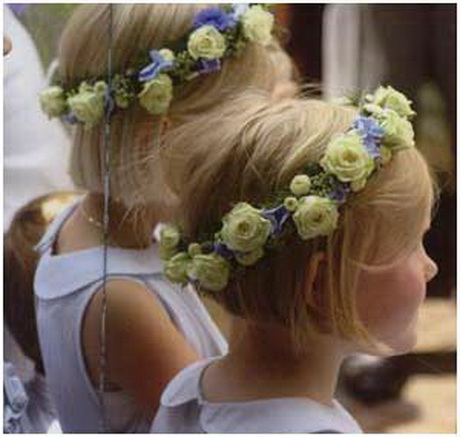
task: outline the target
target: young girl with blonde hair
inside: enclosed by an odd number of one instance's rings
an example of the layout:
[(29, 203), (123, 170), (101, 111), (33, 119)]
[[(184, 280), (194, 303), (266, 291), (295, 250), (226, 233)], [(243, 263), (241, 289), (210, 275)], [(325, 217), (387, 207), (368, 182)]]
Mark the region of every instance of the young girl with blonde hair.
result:
[[(248, 87), (275, 94), (292, 93), (296, 88), (291, 78), (292, 64), (273, 36), (274, 17), (265, 7), (240, 5), (87, 4), (80, 7), (67, 24), (59, 46), (57, 82), (39, 96), (43, 109), (50, 117), (59, 116), (75, 125), (71, 172), (76, 185), (89, 193), (63, 213), (52, 225), (38, 246), (41, 256), (35, 279), (38, 327), (44, 366), (64, 432), (140, 432), (147, 431), (166, 383), (182, 368), (198, 359), (224, 354), (227, 345), (193, 289), (181, 290), (162, 278), (159, 256), (165, 256), (152, 242), (152, 230), (167, 214), (173, 202), (160, 182), (156, 153), (167, 132), (171, 133), (183, 123), (220, 106), (227, 100)], [(110, 183), (107, 276), (103, 268), (104, 253), (103, 194), (107, 173)], [(104, 166), (107, 150), (105, 144), (108, 125), (110, 158), (108, 173)], [(106, 314), (104, 343), (101, 339), (101, 312)], [(186, 141), (191, 148), (195, 142), (193, 134)], [(105, 294), (101, 292), (104, 278), (108, 277)], [(106, 380), (103, 394), (100, 382), (104, 376)], [(103, 120), (110, 114), (110, 125)]]
[[(163, 170), (179, 200), (177, 225), (169, 225), (169, 236), (159, 242), (170, 255), (163, 269), (169, 280), (185, 285), (189, 282), (221, 304), (234, 317), (228, 355), (196, 363), (179, 372), (162, 395), (161, 406), (152, 427), (153, 432), (259, 433), (360, 432), (360, 427), (333, 397), (341, 361), (350, 353), (397, 354), (408, 352), (415, 344), (417, 312), (425, 296), (426, 284), (437, 273), (437, 267), (425, 252), (422, 239), (428, 228), (435, 195), (434, 185), (425, 160), (415, 147), (411, 119), (414, 113), (404, 95), (390, 87), (382, 87), (362, 100), (359, 109), (314, 100), (288, 99), (275, 101), (266, 95), (250, 93), (233, 100), (206, 117), (207, 125), (200, 118), (176, 130), (163, 150)], [(184, 140), (193, 133), (197, 146), (188, 149)]]

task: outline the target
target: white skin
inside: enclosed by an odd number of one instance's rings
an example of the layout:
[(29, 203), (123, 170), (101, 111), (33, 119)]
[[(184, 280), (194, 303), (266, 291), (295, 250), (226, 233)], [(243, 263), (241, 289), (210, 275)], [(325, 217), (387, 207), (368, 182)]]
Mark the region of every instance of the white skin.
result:
[(12, 49), (12, 45), (11, 40), (8, 36), (4, 35), (3, 46), (3, 54), (4, 56), (8, 54)]
[(421, 240), (414, 251), (407, 257), (395, 265), (380, 272), (362, 272), (360, 279), (360, 285), (357, 290), (357, 305), (358, 313), (365, 326), (375, 339), (390, 349), (392, 354), (400, 354), (408, 352), (415, 346), (417, 338), (416, 328), (419, 309), (426, 296), (426, 285), (437, 273), (438, 269), (436, 264), (427, 254)]
[[(340, 366), (345, 357), (350, 354), (363, 351), (380, 355), (379, 350), (366, 347), (360, 341), (345, 341), (331, 335), (319, 335), (311, 339), (308, 352), (301, 356), (296, 356), (290, 344), (289, 333), (278, 326), (268, 326), (252, 325), (246, 321), (239, 319), (234, 321), (233, 334), (230, 339), (230, 354), (207, 368), (202, 379), (203, 396), (211, 402), (246, 401), (267, 398), (292, 397), (304, 396), (329, 406), (333, 399)], [(360, 275), (356, 296), (358, 313), (368, 332), (394, 354), (405, 353), (416, 344), (416, 322), (419, 308), (425, 297), (427, 283), (437, 274), (437, 266), (426, 253), (421, 237), (416, 249), (404, 259), (390, 267), (377, 272), (365, 271)]]

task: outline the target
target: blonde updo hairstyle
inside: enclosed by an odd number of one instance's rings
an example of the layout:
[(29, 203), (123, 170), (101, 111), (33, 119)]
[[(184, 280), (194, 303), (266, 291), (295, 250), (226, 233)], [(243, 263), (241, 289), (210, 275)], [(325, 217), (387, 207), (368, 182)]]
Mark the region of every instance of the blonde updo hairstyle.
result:
[[(232, 95), (251, 87), (268, 91), (273, 90), (277, 82), (286, 80), (292, 70), (291, 61), (282, 50), (275, 38), (267, 48), (250, 43), (239, 58), (224, 58), (220, 72), (194, 79), (187, 83), (174, 87), (174, 98), (166, 117), (151, 115), (137, 103), (125, 110), (120, 111), (112, 117), (111, 140), (111, 191), (113, 198), (120, 201), (127, 207), (143, 206), (165, 199), (165, 187), (159, 186), (156, 177), (155, 146), (166, 125), (172, 128), (222, 104)], [(114, 4), (112, 33), (113, 72), (123, 72), (133, 66), (139, 54), (145, 53), (152, 49), (159, 49), (178, 40), (191, 30), (194, 17), (199, 10), (210, 5), (184, 4)], [(65, 85), (76, 86), (84, 79), (107, 76), (110, 13), (108, 4), (87, 4), (79, 7), (67, 25), (61, 39), (58, 54), (60, 75)], [(102, 192), (103, 134), (103, 122), (91, 129), (86, 129), (80, 125), (76, 126), (71, 164), (71, 173), (77, 186), (91, 191)], [(193, 136), (188, 139), (190, 146), (194, 141)]]
[[(345, 338), (357, 338), (370, 341), (369, 335), (357, 316), (355, 301), (356, 282), (361, 269), (380, 267), (401, 259), (411, 251), (424, 229), (426, 217), (433, 203), (433, 183), (426, 162), (416, 148), (395, 153), (392, 161), (375, 174), (361, 192), (352, 195), (341, 208), (338, 228), (331, 236), (304, 241), (299, 237), (293, 238), (282, 247), (268, 253), (255, 265), (246, 269), (243, 275), (233, 278), (225, 290), (209, 294), (232, 314), (263, 323), (278, 323), (290, 331), (294, 345), (303, 350), (311, 332), (334, 332)], [(163, 166), (171, 187), (180, 199), (177, 219), (184, 225), (186, 239), (194, 242), (204, 230), (215, 232), (220, 228), (223, 215), (237, 202), (246, 201), (256, 206), (263, 205), (274, 191), (288, 187), (291, 179), (309, 163), (318, 162), (331, 138), (347, 130), (356, 116), (357, 110), (312, 99), (287, 99), (275, 101), (268, 96), (259, 93), (240, 96), (206, 117), (206, 121), (198, 119), (177, 129), (162, 152)], [(324, 261), (316, 275), (313, 271), (313, 258), (320, 252), (325, 253)], [(192, 148), (187, 140), (192, 134), (195, 141)]]

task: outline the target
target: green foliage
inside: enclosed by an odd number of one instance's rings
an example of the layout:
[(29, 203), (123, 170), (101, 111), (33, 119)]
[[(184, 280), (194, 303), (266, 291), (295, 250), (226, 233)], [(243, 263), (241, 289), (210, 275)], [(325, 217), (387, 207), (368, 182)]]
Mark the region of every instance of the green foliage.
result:
[(56, 56), (59, 39), (63, 29), (68, 19), (78, 4), (53, 3), (55, 4), (30, 4), (21, 16), (20, 20), (28, 30), (34, 41), (44, 68), (47, 69), (52, 61)]

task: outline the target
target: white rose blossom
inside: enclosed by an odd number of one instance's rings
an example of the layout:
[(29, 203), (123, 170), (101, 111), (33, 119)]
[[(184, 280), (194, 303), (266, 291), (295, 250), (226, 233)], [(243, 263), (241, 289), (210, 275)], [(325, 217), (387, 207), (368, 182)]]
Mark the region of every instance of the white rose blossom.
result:
[(305, 240), (321, 236), (327, 236), (336, 228), (339, 215), (337, 208), (334, 202), (327, 198), (316, 196), (307, 196), (300, 199), (298, 207), (293, 217), (298, 232), (301, 238)]
[(374, 161), (363, 144), (361, 136), (356, 132), (352, 131), (347, 133), (336, 136), (329, 144), (325, 154), (320, 163), (324, 170), (333, 174), (342, 182), (347, 182), (360, 181), (360, 183), (371, 174), (375, 166)]
[(67, 106), (65, 96), (64, 90), (59, 86), (52, 86), (40, 92), (39, 97), (40, 104), (43, 111), (47, 114), (49, 118), (61, 116), (65, 111)]
[(242, 20), (243, 30), (244, 34), (250, 41), (264, 45), (268, 45), (272, 38), (272, 31), (274, 23), (274, 18), (271, 13), (263, 9), (260, 5), (250, 7), (243, 15)]
[(142, 90), (139, 95), (140, 104), (150, 113), (154, 115), (159, 115), (167, 112), (173, 97), (173, 84), (171, 78), (165, 74), (160, 74), (153, 79), (146, 82), (145, 83)]
[(79, 91), (76, 95), (69, 97), (67, 101), (69, 107), (74, 116), (80, 121), (84, 123), (86, 127), (91, 127), (98, 123), (102, 119), (104, 111), (104, 94), (101, 90), (102, 86), (98, 86), (98, 90), (95, 89), (95, 86), (91, 86), (84, 82), (80, 86)]
[(190, 35), (187, 46), (190, 56), (196, 60), (201, 58), (208, 60), (219, 59), (224, 55), (226, 48), (226, 42), (224, 36), (214, 27), (210, 25), (205, 25), (196, 30)]
[(405, 95), (390, 86), (386, 87), (380, 86), (374, 94), (372, 100), (373, 103), (385, 109), (391, 109), (398, 113), (402, 117), (410, 117), (416, 114), (411, 107), (411, 101), (405, 97)]

